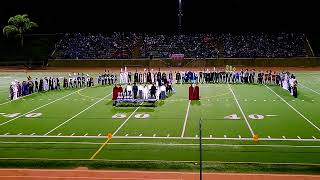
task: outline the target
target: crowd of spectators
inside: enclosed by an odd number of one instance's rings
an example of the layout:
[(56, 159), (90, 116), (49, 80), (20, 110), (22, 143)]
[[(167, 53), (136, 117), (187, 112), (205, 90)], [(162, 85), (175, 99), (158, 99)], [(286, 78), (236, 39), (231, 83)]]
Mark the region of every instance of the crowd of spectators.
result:
[(222, 34), (223, 43), (224, 49), (224, 57), (250, 58), (257, 57), (266, 57), (270, 58), (279, 57), (297, 57), (306, 56), (306, 50), (304, 46), (304, 38), (305, 40), (304, 34), (298, 33), (250, 33), (232, 34)]
[(299, 57), (306, 56), (305, 41), (305, 36), (301, 33), (223, 33), (201, 34), (149, 34), (123, 33), (101, 34), (95, 34), (76, 33), (72, 34), (65, 34), (59, 43), (57, 43), (55, 52), (53, 58), (72, 59), (132, 59), (134, 51), (138, 51), (138, 58), (170, 58), (172, 54), (183, 54), (187, 58), (205, 58), (228, 57), (246, 58), (263, 57)]

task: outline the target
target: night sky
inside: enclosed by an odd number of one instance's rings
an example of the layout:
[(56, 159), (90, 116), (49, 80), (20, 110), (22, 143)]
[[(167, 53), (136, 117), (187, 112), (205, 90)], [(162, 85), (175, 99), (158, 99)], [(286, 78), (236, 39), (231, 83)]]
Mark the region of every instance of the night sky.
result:
[[(57, 0), (53, 1), (47, 0), (18, 0), (5, 3), (1, 2), (0, 9), (0, 23), (1, 29), (6, 24), (9, 17), (21, 13), (25, 13), (29, 14), (30, 18), (39, 24), (39, 28), (35, 32), (44, 33), (75, 32), (101, 32), (124, 31), (149, 32), (173, 32), (177, 31), (177, 14), (178, 0), (87, 0), (83, 1), (67, 0)], [(183, 30), (189, 32), (196, 32), (211, 31), (215, 32), (228, 31), (291, 31), (314, 32), (319, 31), (318, 22), (319, 22), (316, 1), (308, 0), (297, 2), (298, 1), (272, 0), (201, 0), (182, 0), (184, 9), (183, 26)]]

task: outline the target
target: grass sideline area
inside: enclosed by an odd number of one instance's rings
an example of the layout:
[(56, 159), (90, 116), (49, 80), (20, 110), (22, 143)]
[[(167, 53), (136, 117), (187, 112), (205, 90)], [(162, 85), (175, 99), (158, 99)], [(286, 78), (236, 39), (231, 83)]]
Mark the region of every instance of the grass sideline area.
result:
[[(177, 92), (165, 100), (160, 102), (157, 107), (112, 107), (111, 96), (112, 86), (97, 86), (90, 88), (63, 90), (30, 95), (13, 102), (7, 102), (9, 84), (13, 79), (24, 80), (27, 75), (23, 72), (0, 72), (0, 167), (72, 168), (82, 166), (86, 166), (93, 169), (109, 168), (114, 169), (121, 169), (184, 170), (197, 171), (199, 167), (198, 163), (199, 155), (199, 133), (198, 120), (203, 117), (203, 158), (205, 171), (230, 172), (262, 172), (285, 173), (320, 174), (320, 121), (317, 120), (320, 114), (318, 108), (320, 104), (320, 71), (298, 71), (294, 72), (299, 84), (299, 95), (297, 100), (280, 87), (276, 86), (232, 84), (200, 84), (200, 90), (201, 100), (197, 102), (188, 102), (187, 85), (174, 85)], [(57, 76), (61, 77), (69, 74), (61, 72), (30, 72), (31, 77)], [(106, 143), (106, 134), (111, 132), (115, 136), (110, 142)], [(119, 113), (124, 114), (125, 118), (115, 120), (112, 116)], [(89, 159), (103, 144), (107, 144), (97, 154), (93, 160)], [(259, 135), (260, 140), (256, 143), (252, 139), (252, 132)], [(138, 118), (146, 114), (148, 118)]]

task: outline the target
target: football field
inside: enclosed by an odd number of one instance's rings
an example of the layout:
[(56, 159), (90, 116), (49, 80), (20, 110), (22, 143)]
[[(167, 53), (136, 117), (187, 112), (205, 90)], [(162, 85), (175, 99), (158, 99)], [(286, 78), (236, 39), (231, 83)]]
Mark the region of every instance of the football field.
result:
[[(98, 86), (79, 89), (72, 89), (33, 94), (12, 102), (8, 101), (8, 89), (10, 82), (15, 79), (23, 80), (27, 77), (25, 73), (0, 72), (0, 159), (30, 159), (30, 158), (87, 160), (91, 159), (122, 160), (199, 161), (199, 121), (202, 117), (203, 161), (236, 162), (280, 163), (320, 164), (320, 71), (298, 71), (292, 73), (296, 75), (298, 82), (298, 99), (291, 96), (289, 92), (278, 86), (231, 84), (200, 84), (200, 91), (201, 101), (188, 101), (188, 85), (174, 84), (176, 93), (164, 100), (159, 102), (157, 107), (112, 107), (112, 86)], [(28, 74), (34, 77), (55, 76), (64, 76), (68, 73), (51, 72), (39, 73), (32, 72)], [(107, 142), (106, 133), (113, 133), (113, 138)], [(259, 141), (253, 141), (253, 135), (259, 135)]]

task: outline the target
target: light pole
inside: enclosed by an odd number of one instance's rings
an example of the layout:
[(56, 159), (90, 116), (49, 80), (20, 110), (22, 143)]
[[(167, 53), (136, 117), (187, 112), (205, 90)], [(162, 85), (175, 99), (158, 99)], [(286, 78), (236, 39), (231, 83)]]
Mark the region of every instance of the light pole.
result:
[(182, 8), (182, 0), (177, 0), (179, 1), (178, 12), (177, 17), (178, 15), (178, 28), (179, 34), (182, 30), (182, 15), (183, 17)]

